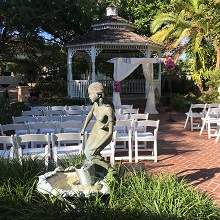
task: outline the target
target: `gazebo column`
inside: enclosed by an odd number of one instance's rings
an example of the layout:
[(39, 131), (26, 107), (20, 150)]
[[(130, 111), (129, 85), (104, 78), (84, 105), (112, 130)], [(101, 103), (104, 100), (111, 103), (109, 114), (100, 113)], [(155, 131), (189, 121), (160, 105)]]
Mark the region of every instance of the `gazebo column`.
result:
[[(162, 65), (160, 61), (159, 63), (159, 77), (158, 77), (160, 84), (159, 89), (160, 87), (159, 91), (161, 97), (161, 77)], [(161, 57), (162, 55), (161, 51), (158, 51), (158, 56)]]
[(102, 50), (102, 49), (97, 48), (94, 46), (90, 47), (92, 48), (86, 50), (86, 51), (89, 55), (91, 59), (92, 67), (92, 82), (95, 82), (96, 80), (96, 69), (95, 64), (96, 58)]
[(72, 73), (72, 63), (73, 55), (74, 55), (76, 51), (71, 48), (68, 48), (67, 63), (67, 87), (68, 97), (72, 98), (73, 96), (73, 92), (72, 88), (73, 84), (72, 75), (73, 71)]

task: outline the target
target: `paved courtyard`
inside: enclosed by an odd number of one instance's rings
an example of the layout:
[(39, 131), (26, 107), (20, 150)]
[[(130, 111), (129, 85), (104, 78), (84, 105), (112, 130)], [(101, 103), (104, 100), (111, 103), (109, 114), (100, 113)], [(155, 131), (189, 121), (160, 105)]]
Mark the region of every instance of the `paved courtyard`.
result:
[(173, 113), (172, 117), (176, 122), (172, 122), (166, 121), (170, 118), (168, 113), (161, 113), (159, 117), (161, 121), (160, 121), (158, 149), (158, 163), (154, 163), (150, 161), (144, 162), (145, 169), (152, 173), (170, 173), (175, 174), (179, 177), (183, 177), (187, 179), (189, 183), (193, 185), (201, 191), (205, 191), (213, 197), (218, 205), (220, 207), (220, 142), (216, 144), (214, 138), (208, 140), (206, 131), (202, 136), (199, 136), (199, 131), (194, 131), (192, 132), (188, 129), (184, 130), (183, 128), (185, 120), (185, 115), (182, 113)]

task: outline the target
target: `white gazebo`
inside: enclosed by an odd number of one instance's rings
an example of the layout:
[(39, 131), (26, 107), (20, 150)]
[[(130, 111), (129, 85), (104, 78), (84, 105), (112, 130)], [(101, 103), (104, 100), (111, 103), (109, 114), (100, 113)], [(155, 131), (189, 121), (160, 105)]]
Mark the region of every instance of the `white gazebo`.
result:
[[(132, 23), (119, 16), (118, 15), (117, 8), (112, 5), (106, 9), (106, 16), (101, 20), (92, 25), (90, 30), (85, 34), (73, 40), (66, 45), (68, 52), (67, 62), (68, 68), (67, 74), (68, 96), (72, 98), (74, 97), (83, 98), (85, 97), (87, 88), (90, 83), (96, 81), (97, 75), (96, 61), (98, 56), (102, 56), (107, 53), (112, 56), (105, 60), (107, 61), (112, 58), (119, 57), (135, 57), (150, 58), (157, 53), (157, 57), (161, 57), (161, 51), (163, 47), (159, 44), (153, 42), (147, 37), (139, 35), (134, 32), (135, 27)], [(73, 65), (73, 60), (81, 51), (88, 55), (91, 68), (90, 73), (90, 78), (85, 80), (73, 80), (73, 76), (77, 71)], [(150, 62), (152, 67), (148, 68), (149, 74), (152, 79), (152, 83), (155, 89), (157, 89), (159, 94), (161, 93), (161, 69), (160, 62), (155, 62), (155, 60)], [(147, 79), (145, 76), (146, 84), (144, 87), (143, 92), (147, 94), (149, 90), (149, 83), (147, 83)], [(105, 83), (105, 85), (112, 86), (114, 79), (111, 79), (112, 83)], [(156, 63), (157, 68), (153, 68)], [(133, 86), (136, 88), (141, 88), (138, 86)], [(154, 69), (158, 69), (155, 73)]]

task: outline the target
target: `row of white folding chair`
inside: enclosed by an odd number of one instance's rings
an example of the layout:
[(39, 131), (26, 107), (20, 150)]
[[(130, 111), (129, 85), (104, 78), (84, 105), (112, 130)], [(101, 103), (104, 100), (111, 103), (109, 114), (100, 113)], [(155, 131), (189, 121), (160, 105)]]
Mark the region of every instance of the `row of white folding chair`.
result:
[(213, 136), (217, 136), (217, 122), (219, 121), (220, 117), (220, 108), (212, 108), (210, 107), (206, 113), (206, 114), (202, 119), (202, 126), (200, 132), (200, 136), (203, 132), (205, 127), (207, 127), (208, 133), (208, 139), (209, 139)]
[[(156, 163), (157, 161), (157, 133), (159, 126), (159, 119), (158, 121), (148, 120), (134, 121), (136, 120), (122, 120), (116, 122), (115, 129), (116, 134), (115, 138), (115, 151), (125, 151), (128, 153), (124, 156), (115, 157), (115, 160), (129, 160), (129, 162), (132, 162), (132, 152), (133, 148), (132, 143), (133, 139), (135, 142), (135, 159), (136, 163), (139, 159), (153, 159)], [(137, 145), (139, 141), (143, 142), (149, 142), (147, 141), (153, 142), (152, 156), (141, 156), (141, 158), (138, 154), (139, 149), (140, 150), (141, 145)], [(151, 131), (147, 131), (149, 127), (153, 127), (153, 132)], [(123, 144), (124, 145), (119, 145), (118, 142), (122, 142)], [(142, 150), (147, 151), (146, 147)], [(128, 143), (128, 148), (126, 147), (126, 143)]]
[[(52, 158), (57, 165), (59, 159), (66, 158), (72, 155), (77, 155), (81, 154), (84, 148), (84, 142), (85, 136), (83, 136), (79, 133), (59, 133), (57, 134), (50, 134), (52, 135), (47, 134), (43, 135), (44, 134), (31, 134), (16, 136), (17, 143), (19, 155), (21, 157), (29, 156), (34, 157), (44, 158), (47, 165), (49, 158)], [(105, 158), (109, 157), (112, 165), (114, 164), (114, 146), (113, 142), (100, 153)], [(43, 144), (43, 147), (37, 147), (36, 143), (37, 144)], [(31, 144), (32, 148), (29, 148), (29, 144)], [(51, 150), (49, 149), (51, 145)]]
[[(119, 142), (123, 142), (123, 145), (119, 145), (117, 142), (116, 149), (117, 147), (116, 151), (126, 151), (124, 150), (128, 149), (127, 155), (119, 157), (117, 157), (117, 160), (126, 159), (124, 160), (128, 159), (130, 163), (131, 161), (132, 163), (132, 135), (134, 127), (134, 122), (140, 120), (147, 120), (149, 115), (150, 114), (133, 114), (131, 118), (129, 119), (128, 120), (128, 115), (120, 115), (123, 116), (127, 117), (125, 118), (120, 118), (120, 120), (117, 120), (114, 129), (116, 132), (116, 141)], [(126, 142), (128, 142), (128, 148), (126, 148)]]
[(80, 105), (82, 106), (76, 105), (70, 106), (64, 105), (66, 106), (37, 106), (31, 107), (31, 111), (39, 111), (54, 110), (78, 110), (87, 111), (91, 109), (91, 105)]
[(192, 132), (195, 129), (201, 129), (202, 125), (201, 117), (202, 118), (204, 118), (209, 108), (216, 108), (220, 107), (220, 104), (218, 103), (213, 103), (207, 104), (208, 103), (204, 104), (191, 104), (189, 111), (186, 114), (187, 117), (185, 123), (184, 127), (185, 129), (190, 119), (190, 126)]
[(31, 110), (29, 111), (24, 111), (22, 112), (22, 116), (55, 116), (59, 115), (57, 116), (68, 115), (84, 115), (88, 113), (87, 111), (75, 110), (45, 110), (41, 111), (35, 110)]
[(66, 121), (71, 120), (84, 121), (86, 116), (76, 115), (66, 115), (58, 116), (60, 115), (55, 116), (56, 115), (52, 116), (35, 116), (37, 117), (29, 116), (22, 116), (12, 117), (13, 123), (17, 123), (34, 122), (39, 122), (56, 121)]
[(189, 111), (186, 114), (187, 117), (185, 123), (184, 127), (185, 129), (190, 119), (190, 127), (192, 132), (195, 129), (201, 129), (201, 118), (204, 117), (205, 112), (206, 110), (207, 104), (191, 104)]
[(28, 134), (22, 135), (0, 136), (0, 144), (4, 144), (4, 148), (0, 150), (0, 157), (7, 158), (15, 158), (15, 154), (18, 159), (26, 157), (35, 157), (40, 158), (45, 160), (45, 164), (48, 164), (49, 159), (53, 159), (57, 163), (59, 157), (63, 157), (69, 155), (73, 155), (81, 153), (83, 149), (84, 137), (79, 133), (62, 133), (60, 134), (51, 134), (53, 135), (45, 134)]
[(0, 143), (2, 146), (0, 150), (0, 157), (3, 158), (12, 158), (14, 157), (14, 153), (15, 145), (14, 136), (12, 135), (10, 136), (0, 136)]
[[(27, 134), (42, 134), (51, 133), (78, 132), (80, 131), (82, 127), (82, 123), (81, 121), (73, 120), (68, 120), (70, 121), (57, 122), (59, 121), (43, 122), (28, 123), (18, 124), (20, 123), (15, 124), (11, 124), (1, 125), (0, 123), (0, 131), (1, 135), (5, 135), (9, 133), (18, 134), (16, 135)], [(93, 121), (92, 119), (87, 127), (86, 131), (90, 131), (95, 122), (94, 119)]]

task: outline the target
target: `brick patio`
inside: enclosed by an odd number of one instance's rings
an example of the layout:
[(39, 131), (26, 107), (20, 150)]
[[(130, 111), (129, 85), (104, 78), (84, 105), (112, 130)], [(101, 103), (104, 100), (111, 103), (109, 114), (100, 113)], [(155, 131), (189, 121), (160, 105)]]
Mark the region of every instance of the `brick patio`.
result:
[(169, 113), (160, 113), (159, 117), (160, 121), (158, 149), (158, 163), (156, 163), (149, 161), (144, 162), (145, 169), (151, 173), (170, 173), (175, 174), (179, 177), (183, 177), (187, 179), (189, 183), (193, 185), (201, 191), (205, 191), (213, 197), (218, 205), (220, 207), (220, 141), (217, 145), (214, 138), (208, 140), (206, 131), (202, 136), (199, 136), (199, 131), (190, 132), (189, 129), (185, 130), (183, 128), (185, 120), (185, 115), (182, 113), (172, 113), (172, 117), (176, 122), (168, 122), (169, 117)]

